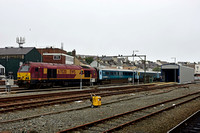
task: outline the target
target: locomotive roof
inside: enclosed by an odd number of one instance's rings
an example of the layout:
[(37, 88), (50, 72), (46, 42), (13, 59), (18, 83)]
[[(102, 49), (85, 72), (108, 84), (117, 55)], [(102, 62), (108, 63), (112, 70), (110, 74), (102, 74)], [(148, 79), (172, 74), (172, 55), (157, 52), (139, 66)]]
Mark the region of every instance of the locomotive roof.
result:
[(85, 68), (87, 67), (78, 66), (78, 65), (64, 64), (50, 63), (36, 62), (30, 62), (25, 64), (29, 64), (32, 66), (40, 67), (38, 66), (42, 67), (46, 67), (55, 68), (53, 69), (57, 68), (64, 69), (64, 68), (73, 69), (95, 69), (91, 67), (89, 67)]

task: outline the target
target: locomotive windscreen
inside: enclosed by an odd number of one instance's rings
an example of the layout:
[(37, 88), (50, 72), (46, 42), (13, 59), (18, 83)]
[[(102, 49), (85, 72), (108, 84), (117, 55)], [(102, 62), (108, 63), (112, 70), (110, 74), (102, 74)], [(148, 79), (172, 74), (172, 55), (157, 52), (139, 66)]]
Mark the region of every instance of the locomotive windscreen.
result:
[(22, 72), (28, 72), (30, 67), (30, 66), (25, 65), (24, 67), (23, 65), (19, 71)]

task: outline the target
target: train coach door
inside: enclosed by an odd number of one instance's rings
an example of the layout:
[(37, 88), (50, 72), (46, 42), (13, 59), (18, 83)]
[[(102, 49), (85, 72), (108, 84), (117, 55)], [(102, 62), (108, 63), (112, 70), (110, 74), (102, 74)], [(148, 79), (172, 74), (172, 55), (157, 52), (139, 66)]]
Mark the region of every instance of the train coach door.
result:
[(39, 72), (39, 67), (35, 67), (34, 74), (35, 78), (39, 78), (40, 77)]

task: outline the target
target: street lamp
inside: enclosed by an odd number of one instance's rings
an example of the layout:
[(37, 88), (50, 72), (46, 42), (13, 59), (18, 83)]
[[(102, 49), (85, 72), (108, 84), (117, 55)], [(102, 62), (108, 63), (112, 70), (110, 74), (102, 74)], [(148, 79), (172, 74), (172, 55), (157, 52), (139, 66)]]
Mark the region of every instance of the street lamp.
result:
[(134, 84), (134, 60), (135, 52), (140, 52), (137, 50), (133, 50), (133, 86)]
[[(174, 69), (174, 80), (176, 83), (176, 69)], [(176, 65), (176, 57), (171, 57), (172, 60), (173, 58)]]
[(174, 59), (174, 63), (176, 63), (176, 57), (171, 57), (171, 59)]

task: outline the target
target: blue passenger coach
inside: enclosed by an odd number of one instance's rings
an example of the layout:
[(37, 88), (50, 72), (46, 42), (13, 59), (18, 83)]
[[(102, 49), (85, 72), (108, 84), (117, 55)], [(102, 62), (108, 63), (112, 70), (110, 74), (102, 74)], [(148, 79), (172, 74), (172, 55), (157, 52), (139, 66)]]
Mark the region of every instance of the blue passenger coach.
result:
[[(161, 73), (159, 72), (150, 71), (146, 71), (146, 78), (150, 78), (154, 81), (160, 81), (160, 79)], [(137, 79), (138, 80), (139, 79), (142, 83), (144, 81), (144, 77), (145, 73), (144, 71), (138, 71), (135, 77), (135, 79)]]
[[(114, 81), (127, 83), (128, 82), (132, 82), (134, 77), (134, 80), (138, 81), (139, 80), (140, 82), (144, 82), (144, 78), (145, 72), (143, 71), (136, 71), (124, 69), (99, 69), (98, 72), (99, 76), (98, 74), (98, 80), (100, 83), (104, 83), (102, 82), (106, 81), (110, 83), (114, 82)], [(146, 79), (148, 79), (148, 82), (159, 81), (160, 77), (160, 72), (146, 71)]]
[(135, 76), (135, 72), (133, 72), (133, 70), (116, 69), (115, 69), (100, 69), (99, 72), (99, 80), (107, 80), (122, 79), (131, 79)]

